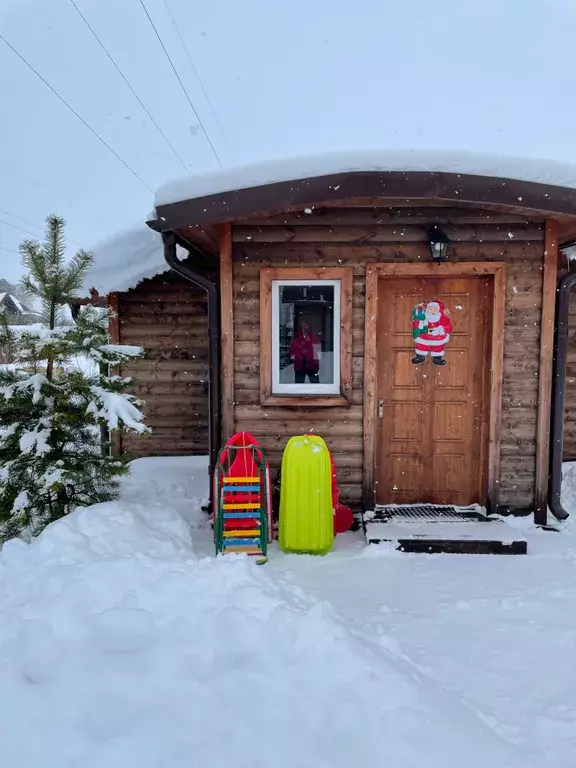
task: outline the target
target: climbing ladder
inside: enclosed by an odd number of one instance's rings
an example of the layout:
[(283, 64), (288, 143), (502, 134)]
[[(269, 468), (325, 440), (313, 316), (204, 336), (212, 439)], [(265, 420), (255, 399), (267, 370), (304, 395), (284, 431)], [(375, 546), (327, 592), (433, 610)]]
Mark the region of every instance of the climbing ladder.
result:
[[(242, 446), (228, 445), (220, 451), (215, 474), (215, 497), (217, 501), (214, 524), (214, 530), (216, 554), (244, 553), (257, 558), (265, 563), (267, 553), (269, 513), (268, 472), (265, 456), (261, 448), (253, 446)], [(237, 469), (250, 469), (249, 474), (237, 476)]]

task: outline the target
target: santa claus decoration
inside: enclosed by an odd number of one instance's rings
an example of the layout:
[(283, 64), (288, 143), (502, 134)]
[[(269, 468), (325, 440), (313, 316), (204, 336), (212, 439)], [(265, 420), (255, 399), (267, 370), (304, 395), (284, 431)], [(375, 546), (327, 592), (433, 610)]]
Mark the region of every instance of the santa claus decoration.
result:
[(444, 357), (445, 347), (449, 340), (452, 329), (449, 312), (441, 301), (427, 301), (414, 306), (412, 317), (412, 326), (415, 349), (415, 356), (411, 362), (416, 365), (424, 363), (427, 357), (431, 356), (433, 364), (441, 366), (446, 364)]

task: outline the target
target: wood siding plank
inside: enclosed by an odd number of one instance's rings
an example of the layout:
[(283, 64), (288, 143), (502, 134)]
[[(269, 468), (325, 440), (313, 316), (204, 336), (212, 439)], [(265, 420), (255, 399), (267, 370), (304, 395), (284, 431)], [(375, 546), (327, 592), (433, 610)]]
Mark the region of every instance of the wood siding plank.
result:
[(222, 412), (221, 416), (222, 426), (222, 445), (234, 434), (234, 321), (233, 288), (232, 249), (231, 225), (227, 223), (221, 225), (220, 240), (220, 286), (221, 362)]

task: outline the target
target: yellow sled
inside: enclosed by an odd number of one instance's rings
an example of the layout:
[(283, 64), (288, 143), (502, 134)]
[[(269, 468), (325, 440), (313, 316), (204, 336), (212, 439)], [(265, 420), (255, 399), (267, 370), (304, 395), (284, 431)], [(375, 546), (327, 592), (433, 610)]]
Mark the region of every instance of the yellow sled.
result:
[(293, 436), (287, 444), (282, 458), (279, 522), (279, 542), (281, 549), (285, 552), (319, 554), (323, 555), (330, 551), (333, 544), (334, 532), (332, 493), (332, 477), (330, 453), (323, 439), (317, 435)]

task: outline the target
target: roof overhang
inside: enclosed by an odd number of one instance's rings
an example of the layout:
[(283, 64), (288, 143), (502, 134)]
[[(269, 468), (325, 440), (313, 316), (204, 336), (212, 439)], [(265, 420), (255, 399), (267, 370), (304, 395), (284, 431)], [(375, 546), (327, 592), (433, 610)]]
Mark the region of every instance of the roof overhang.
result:
[(401, 201), (433, 200), (462, 205), (502, 207), (559, 219), (562, 239), (576, 237), (576, 189), (541, 183), (498, 177), (446, 172), (396, 171), (348, 171), (333, 174), (266, 184), (212, 194), (156, 206), (156, 219), (147, 223), (157, 231), (178, 230), (265, 215), (311, 206), (330, 205), (347, 199), (377, 200), (381, 206), (388, 199), (398, 205)]

